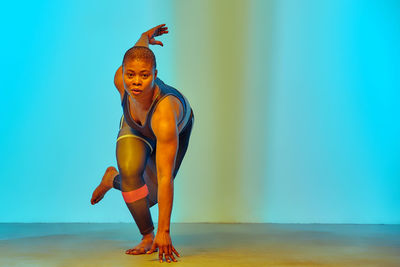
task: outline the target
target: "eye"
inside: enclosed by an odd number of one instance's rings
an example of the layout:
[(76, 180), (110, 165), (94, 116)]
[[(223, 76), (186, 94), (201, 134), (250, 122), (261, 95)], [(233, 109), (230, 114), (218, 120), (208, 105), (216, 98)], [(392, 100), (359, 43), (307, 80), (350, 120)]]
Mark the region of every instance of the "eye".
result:
[(130, 79), (131, 77), (132, 79), (133, 75), (132, 73), (128, 73), (127, 75)]
[(147, 74), (143, 74), (142, 77), (144, 78), (148, 78), (149, 75)]

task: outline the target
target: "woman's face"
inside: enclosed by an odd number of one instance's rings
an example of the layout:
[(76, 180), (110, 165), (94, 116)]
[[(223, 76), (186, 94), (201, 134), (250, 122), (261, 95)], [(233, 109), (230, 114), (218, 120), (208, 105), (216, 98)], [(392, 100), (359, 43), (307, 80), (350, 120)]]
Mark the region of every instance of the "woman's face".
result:
[(150, 92), (154, 89), (155, 81), (157, 74), (157, 70), (155, 70), (151, 62), (149, 61), (138, 59), (133, 60), (125, 62), (123, 70), (123, 79), (125, 91), (132, 97), (137, 97), (141, 95), (145, 95)]

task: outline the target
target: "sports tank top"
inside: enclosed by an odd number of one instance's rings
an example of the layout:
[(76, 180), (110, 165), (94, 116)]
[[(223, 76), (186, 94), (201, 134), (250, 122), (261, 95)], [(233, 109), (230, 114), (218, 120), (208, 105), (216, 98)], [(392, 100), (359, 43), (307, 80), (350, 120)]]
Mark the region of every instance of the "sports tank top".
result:
[(178, 98), (181, 102), (183, 106), (183, 116), (181, 120), (178, 124), (178, 126), (183, 122), (186, 117), (188, 113), (188, 109), (190, 108), (189, 104), (184, 96), (176, 89), (166, 84), (158, 78), (156, 78), (155, 82), (158, 86), (160, 90), (157, 96), (153, 101), (150, 107), (144, 124), (140, 125), (132, 119), (130, 113), (130, 109), (128, 101), (128, 94), (124, 93), (122, 104), (124, 116), (126, 122), (133, 130), (135, 134), (149, 142), (154, 151), (156, 143), (156, 138), (151, 127), (151, 122), (152, 116), (156, 107), (160, 101), (168, 95), (172, 95)]

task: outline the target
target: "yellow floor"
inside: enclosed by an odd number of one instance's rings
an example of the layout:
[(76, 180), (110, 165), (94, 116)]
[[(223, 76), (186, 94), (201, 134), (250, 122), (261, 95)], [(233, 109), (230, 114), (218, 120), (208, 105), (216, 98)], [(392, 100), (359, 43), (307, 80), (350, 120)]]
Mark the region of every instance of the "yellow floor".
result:
[(149, 266), (159, 266), (156, 264), (167, 264), (179, 266), (340, 266), (400, 266), (400, 225), (354, 225), (322, 224), (172, 224), (171, 228), (173, 244), (181, 255), (178, 263), (158, 263), (157, 254), (147, 255), (125, 255), (124, 251), (140, 241), (140, 235), (134, 224), (78, 224), (74, 223), (56, 224), (14, 224), (1, 223), (0, 228), (0, 266)]

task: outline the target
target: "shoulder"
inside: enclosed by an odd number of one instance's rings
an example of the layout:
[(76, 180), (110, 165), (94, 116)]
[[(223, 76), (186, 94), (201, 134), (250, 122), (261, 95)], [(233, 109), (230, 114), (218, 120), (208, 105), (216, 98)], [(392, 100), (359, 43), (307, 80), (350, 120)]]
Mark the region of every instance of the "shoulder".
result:
[(183, 109), (179, 99), (172, 95), (167, 95), (158, 102), (151, 119), (151, 127), (157, 139), (168, 139), (178, 135), (178, 129), (177, 127), (180, 115), (180, 110)]
[(120, 94), (121, 98), (121, 102), (122, 101), (125, 89), (124, 91), (122, 68), (123, 67), (119, 67), (115, 74), (114, 79), (114, 84)]
[(159, 89), (161, 92), (161, 98), (156, 104), (153, 114), (153, 116), (160, 118), (171, 113), (171, 112), (176, 116), (178, 120), (182, 116), (184, 109), (183, 103), (181, 101), (177, 95), (178, 90), (172, 87), (165, 84), (161, 79), (157, 78), (157, 85)]
[(157, 103), (153, 113), (152, 120), (156, 120), (170, 119), (174, 117), (179, 117), (180, 110), (183, 109), (182, 104), (178, 98), (172, 95), (168, 95), (164, 97)]

